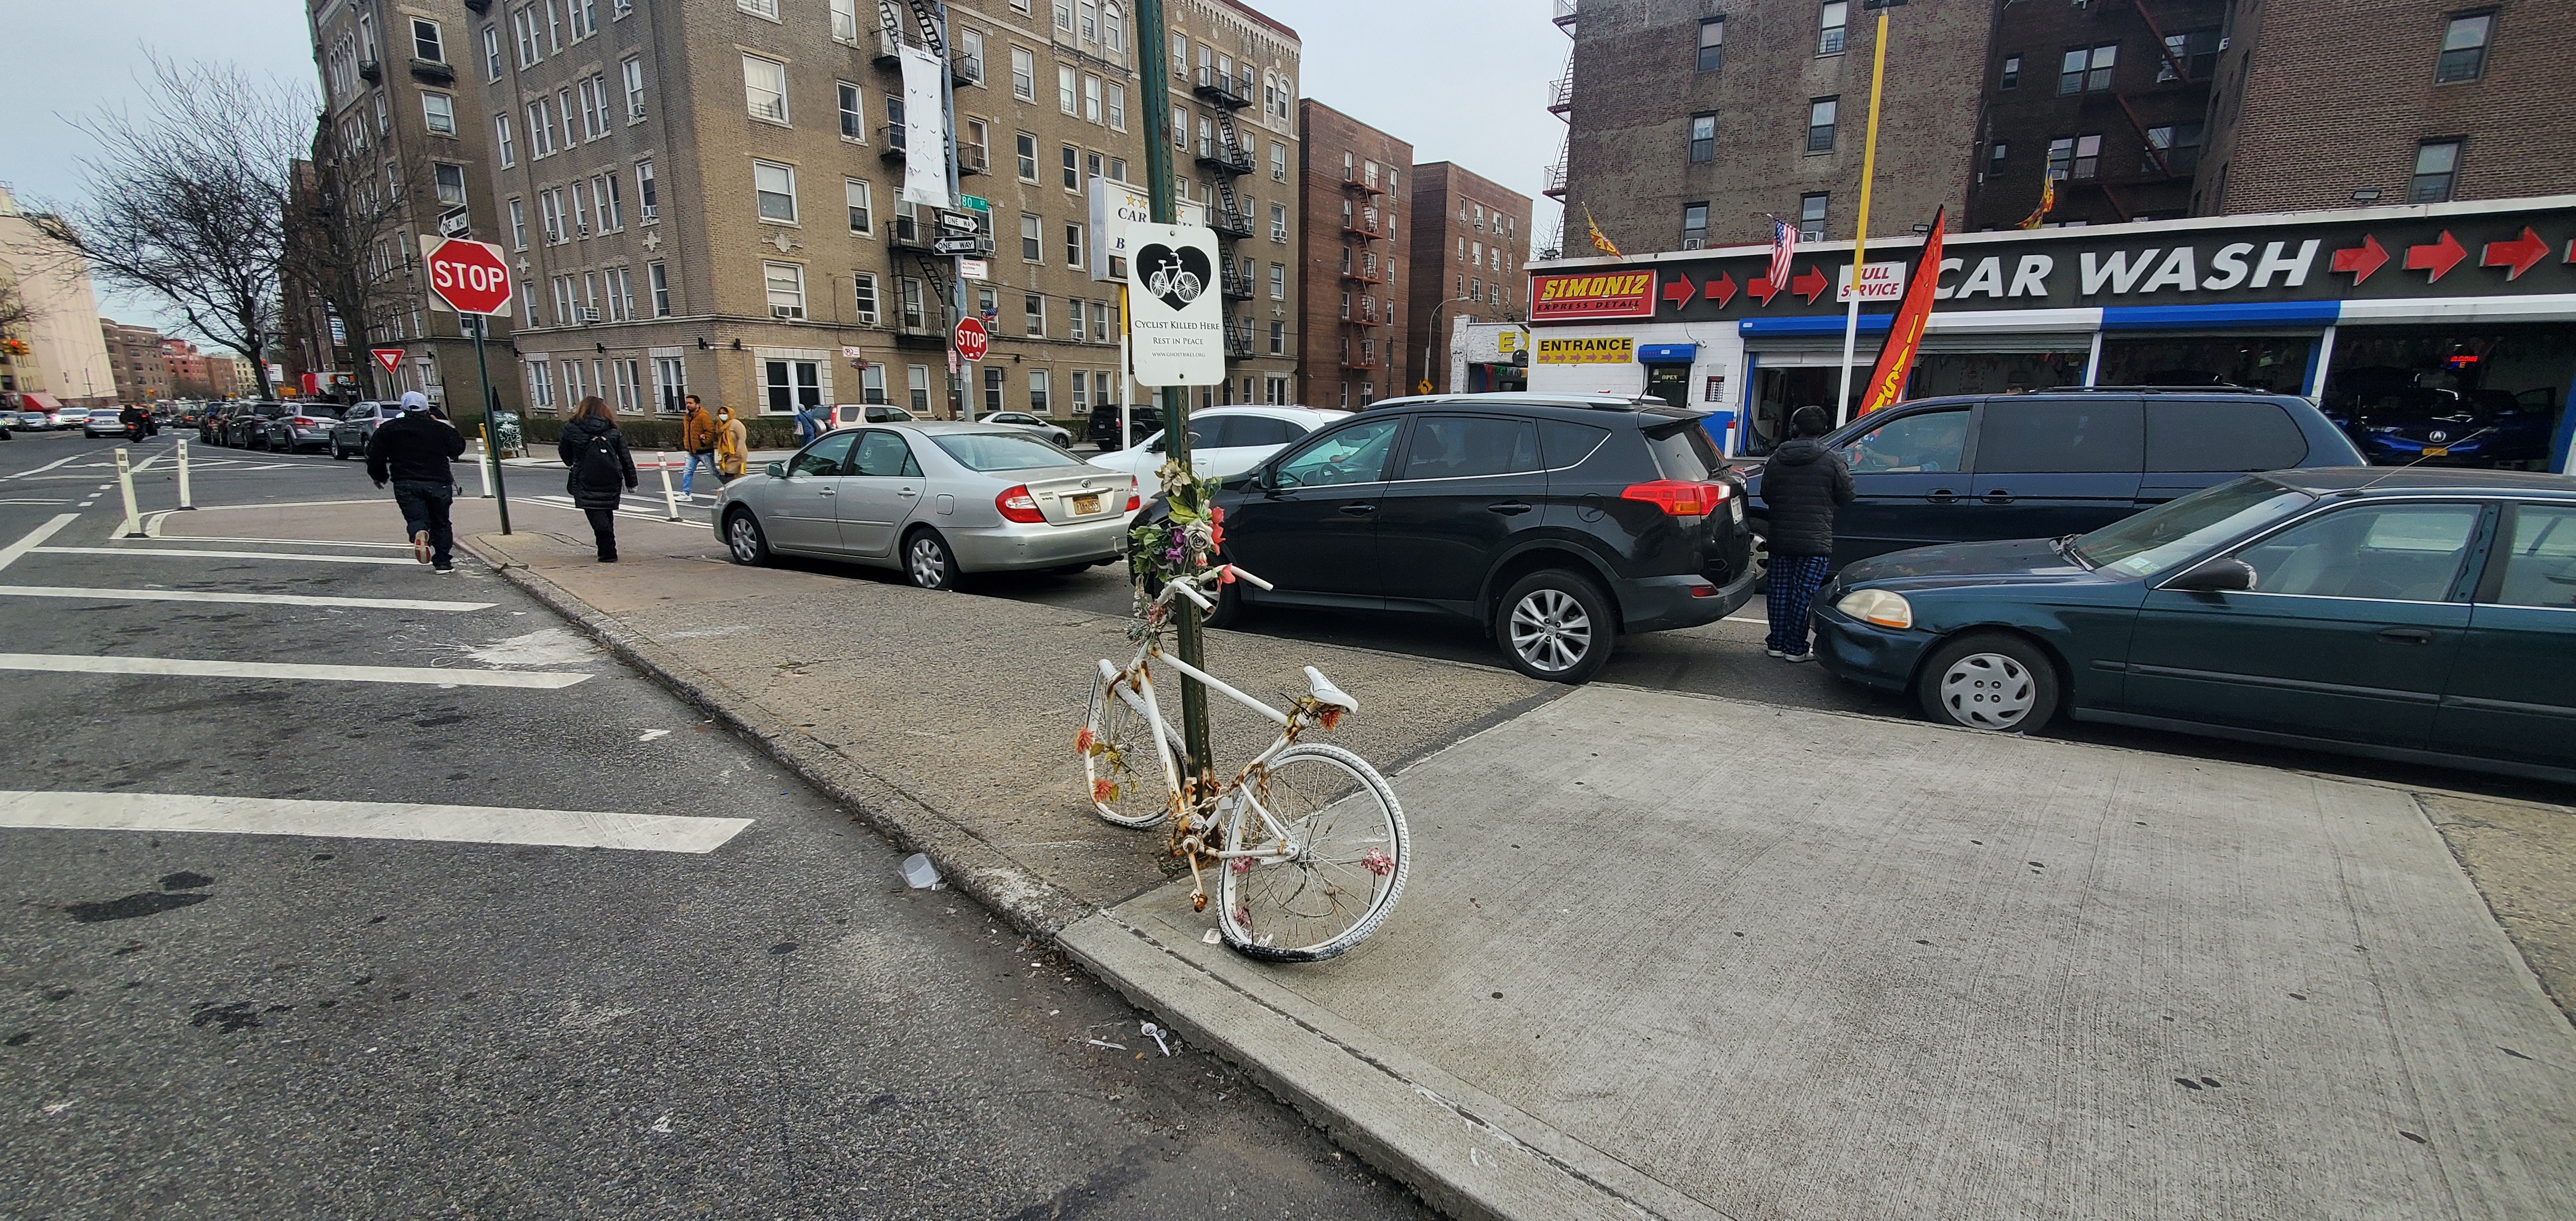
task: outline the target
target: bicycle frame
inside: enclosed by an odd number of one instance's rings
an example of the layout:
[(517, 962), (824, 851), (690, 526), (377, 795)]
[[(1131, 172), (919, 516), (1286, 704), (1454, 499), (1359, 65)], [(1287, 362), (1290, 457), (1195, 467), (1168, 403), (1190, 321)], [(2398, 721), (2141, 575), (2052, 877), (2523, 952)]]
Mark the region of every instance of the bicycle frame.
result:
[[(1123, 676), (1103, 660), (1100, 664), (1104, 677), (1110, 679), (1117, 695), (1152, 726), (1157, 756), (1176, 806), (1182, 805), (1183, 786), (1180, 761), (1173, 750), (1179, 739), (1178, 733), (1161, 714), (1147, 663), (1156, 658), (1282, 726), (1282, 732), (1272, 744), (1248, 762), (1224, 792), (1239, 793), (1278, 841), (1279, 847), (1255, 851), (1201, 850), (1198, 854), (1221, 860), (1235, 858), (1286, 859), (1296, 852), (1287, 832), (1243, 783), (1293, 742), (1305, 723), (1301, 713), (1284, 713), (1196, 667), (1164, 653), (1150, 638), (1140, 649), (1124, 676), (1132, 680), (1132, 687), (1116, 681)], [(1176, 816), (1196, 813), (1176, 808)]]

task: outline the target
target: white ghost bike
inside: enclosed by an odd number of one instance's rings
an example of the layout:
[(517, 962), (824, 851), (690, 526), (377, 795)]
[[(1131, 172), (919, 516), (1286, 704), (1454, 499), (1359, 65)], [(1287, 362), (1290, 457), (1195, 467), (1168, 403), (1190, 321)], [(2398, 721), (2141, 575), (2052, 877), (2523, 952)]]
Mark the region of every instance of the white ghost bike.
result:
[[(1143, 829), (1169, 820), (1173, 854), (1188, 861), (1196, 885), (1193, 907), (1204, 911), (1209, 897), (1203, 863), (1217, 872), (1218, 927), (1226, 944), (1250, 958), (1282, 962), (1316, 961), (1341, 954), (1369, 935), (1391, 912), (1405, 884), (1410, 862), (1408, 833), (1400, 807), (1387, 781), (1363, 758), (1336, 746), (1297, 741), (1307, 729), (1331, 730), (1357, 703), (1311, 666), (1304, 669), (1309, 690), (1281, 711), (1164, 652), (1161, 639), (1179, 597), (1211, 610), (1210, 596), (1226, 576), (1270, 588), (1240, 568), (1219, 567), (1193, 578), (1168, 583), (1149, 608), (1143, 641), (1125, 669), (1100, 659), (1086, 723), (1077, 740), (1096, 812), (1116, 825)], [(1281, 725), (1280, 736), (1221, 787), (1182, 774), (1186, 747), (1157, 701), (1150, 671), (1160, 662)]]

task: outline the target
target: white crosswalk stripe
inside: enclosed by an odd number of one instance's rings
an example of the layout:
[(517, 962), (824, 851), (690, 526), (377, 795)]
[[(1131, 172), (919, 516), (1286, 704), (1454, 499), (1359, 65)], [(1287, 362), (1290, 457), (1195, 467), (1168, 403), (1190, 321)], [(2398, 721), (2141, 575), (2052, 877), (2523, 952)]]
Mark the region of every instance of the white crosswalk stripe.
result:
[(0, 828), (211, 833), (532, 845), (703, 854), (723, 846), (752, 823), (752, 819), (408, 803), (384, 803), (138, 793), (0, 791)]

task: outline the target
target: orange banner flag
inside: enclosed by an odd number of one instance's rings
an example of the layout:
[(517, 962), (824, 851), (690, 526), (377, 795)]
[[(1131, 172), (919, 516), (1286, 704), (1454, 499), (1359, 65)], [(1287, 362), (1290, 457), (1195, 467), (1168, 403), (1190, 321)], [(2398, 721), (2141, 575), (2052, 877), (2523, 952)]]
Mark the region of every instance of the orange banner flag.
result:
[(1907, 283), (1905, 294), (1873, 371), (1860, 410), (1863, 415), (1900, 402), (1931, 313), (1942, 263), (1946, 210), (1940, 209)]

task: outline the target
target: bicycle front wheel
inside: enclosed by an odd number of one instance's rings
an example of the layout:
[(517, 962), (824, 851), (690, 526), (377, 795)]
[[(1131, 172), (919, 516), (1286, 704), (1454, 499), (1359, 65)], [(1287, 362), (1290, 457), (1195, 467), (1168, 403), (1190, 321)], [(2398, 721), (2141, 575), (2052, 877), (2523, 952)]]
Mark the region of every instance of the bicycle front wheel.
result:
[(1305, 743), (1281, 752), (1249, 786), (1268, 820), (1237, 792), (1223, 840), (1226, 851), (1259, 851), (1277, 846), (1284, 832), (1290, 854), (1277, 860), (1234, 856), (1220, 866), (1220, 928), (1229, 946), (1251, 958), (1278, 962), (1314, 962), (1342, 954), (1370, 934), (1393, 909), (1407, 879), (1410, 861), (1409, 840), (1402, 812), (1387, 782), (1364, 759), (1337, 746)]
[(1152, 827), (1168, 817), (1171, 791), (1153, 743), (1154, 724), (1139, 710), (1144, 697), (1123, 675), (1113, 679), (1105, 675), (1096, 678), (1085, 726), (1076, 744), (1083, 760), (1088, 797), (1101, 817), (1116, 825), (1133, 828)]

